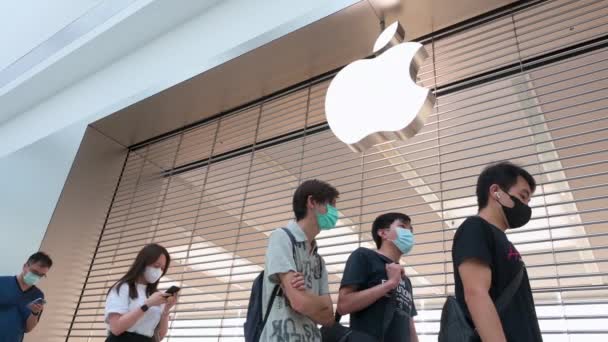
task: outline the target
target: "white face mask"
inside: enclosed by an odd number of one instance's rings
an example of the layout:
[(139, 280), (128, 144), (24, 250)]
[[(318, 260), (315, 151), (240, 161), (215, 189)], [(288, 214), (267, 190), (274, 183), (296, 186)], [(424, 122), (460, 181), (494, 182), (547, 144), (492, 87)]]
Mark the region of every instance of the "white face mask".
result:
[(162, 275), (162, 270), (159, 268), (154, 267), (150, 266), (147, 266), (144, 273), (144, 277), (146, 281), (150, 284), (156, 283), (160, 278)]

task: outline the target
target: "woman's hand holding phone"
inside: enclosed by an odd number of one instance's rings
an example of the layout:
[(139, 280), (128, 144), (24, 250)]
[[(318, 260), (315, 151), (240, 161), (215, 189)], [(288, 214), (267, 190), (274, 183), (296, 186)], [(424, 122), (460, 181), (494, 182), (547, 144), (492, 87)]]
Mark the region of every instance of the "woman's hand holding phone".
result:
[(164, 311), (165, 314), (168, 314), (169, 310), (174, 307), (177, 302), (178, 298), (178, 294), (181, 289), (180, 287), (175, 286), (171, 286), (170, 288), (165, 291), (165, 296), (167, 296), (167, 302)]
[(154, 293), (147, 299), (145, 304), (150, 307), (151, 306), (158, 306), (162, 304), (166, 304), (167, 302), (167, 298), (166, 294), (159, 291), (158, 291)]

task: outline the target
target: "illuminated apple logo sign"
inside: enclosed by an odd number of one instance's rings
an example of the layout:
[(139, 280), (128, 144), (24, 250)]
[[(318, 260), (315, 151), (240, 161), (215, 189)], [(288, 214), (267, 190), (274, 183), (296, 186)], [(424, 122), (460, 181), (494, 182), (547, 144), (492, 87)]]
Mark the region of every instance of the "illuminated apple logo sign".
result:
[(331, 82), (326, 95), (325, 108), (328, 124), (335, 135), (355, 152), (361, 152), (380, 143), (396, 140), (404, 140), (412, 137), (420, 131), (435, 104), (435, 97), (429, 89), (416, 85), (415, 79), (421, 64), (428, 56), (424, 47), (419, 43), (414, 42), (398, 43), (403, 38), (403, 30), (396, 21), (383, 31), (377, 39), (374, 46), (375, 58), (355, 61), (340, 71)]

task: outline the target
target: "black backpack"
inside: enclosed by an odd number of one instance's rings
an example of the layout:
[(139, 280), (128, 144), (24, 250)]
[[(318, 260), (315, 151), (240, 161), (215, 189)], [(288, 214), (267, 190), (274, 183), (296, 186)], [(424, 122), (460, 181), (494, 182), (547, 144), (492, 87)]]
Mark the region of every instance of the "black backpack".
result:
[[(463, 311), (455, 297), (448, 296), (442, 310), (440, 324), (440, 329), (438, 338), (438, 342), (465, 342), (480, 341), (477, 331), (468, 322)], [(519, 288), (523, 277), (524, 268), (523, 264), (516, 276), (511, 281), (496, 301), (495, 305), (499, 314), (506, 308), (514, 295)]]
[[(279, 285), (275, 285), (268, 303), (267, 310), (262, 317), (263, 307), (263, 292), (264, 270), (254, 279), (251, 291), (246, 319), (244, 326), (244, 336), (246, 342), (258, 342), (262, 332), (266, 323), (276, 296), (278, 295), (280, 287)], [(282, 228), (289, 237), (292, 247), (292, 252), (295, 261), (295, 250), (296, 240), (292, 233), (286, 228)]]

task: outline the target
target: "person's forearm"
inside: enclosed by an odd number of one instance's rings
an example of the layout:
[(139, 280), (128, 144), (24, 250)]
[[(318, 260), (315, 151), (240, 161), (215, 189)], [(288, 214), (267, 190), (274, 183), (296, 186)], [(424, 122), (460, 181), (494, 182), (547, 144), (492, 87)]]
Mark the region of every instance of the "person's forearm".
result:
[(39, 319), (39, 316), (36, 316), (32, 314), (31, 313), (26, 322), (26, 325), (25, 332), (30, 332), (35, 328), (38, 323)]
[(333, 306), (330, 299), (327, 299), (328, 296), (319, 296), (306, 291), (287, 291), (286, 293), (289, 299), (292, 308), (299, 313), (308, 317), (317, 323), (326, 326), (331, 324), (334, 318), (333, 311)]
[(120, 335), (126, 331), (130, 328), (140, 319), (144, 316), (144, 312), (139, 307), (135, 309), (122, 315), (117, 319), (110, 321), (110, 331), (116, 336)]
[(169, 323), (169, 312), (167, 311), (162, 313), (161, 318), (159, 323), (160, 325), (159, 330), (160, 340), (161, 340), (166, 336), (168, 332)]
[(410, 341), (413, 342), (419, 342), (419, 340), (417, 334), (414, 332), (410, 332)]
[(331, 326), (334, 322), (334, 318), (333, 305), (330, 298), (327, 296), (314, 296), (321, 300), (320, 301), (321, 305), (316, 308), (309, 316), (314, 322), (323, 326)]
[(417, 332), (415, 327), (414, 320), (413, 318), (410, 318), (410, 341), (413, 342), (419, 342), (418, 335), (417, 337)]
[(488, 293), (480, 293), (465, 294), (465, 299), (470, 313), (477, 331), (483, 342), (506, 342), (506, 340), (500, 320), (494, 304)]
[(365, 309), (371, 305), (395, 288), (393, 282), (388, 281), (383, 283), (362, 291), (354, 291), (347, 294), (342, 294), (339, 296), (337, 310), (341, 315), (345, 315)]
[(333, 308), (331, 301), (328, 302), (323, 296), (319, 296), (312, 294), (308, 292), (302, 292), (307, 297), (302, 301), (304, 305), (301, 305), (301, 311), (295, 310), (297, 311), (313, 320), (316, 323), (326, 326), (331, 325), (334, 319)]

